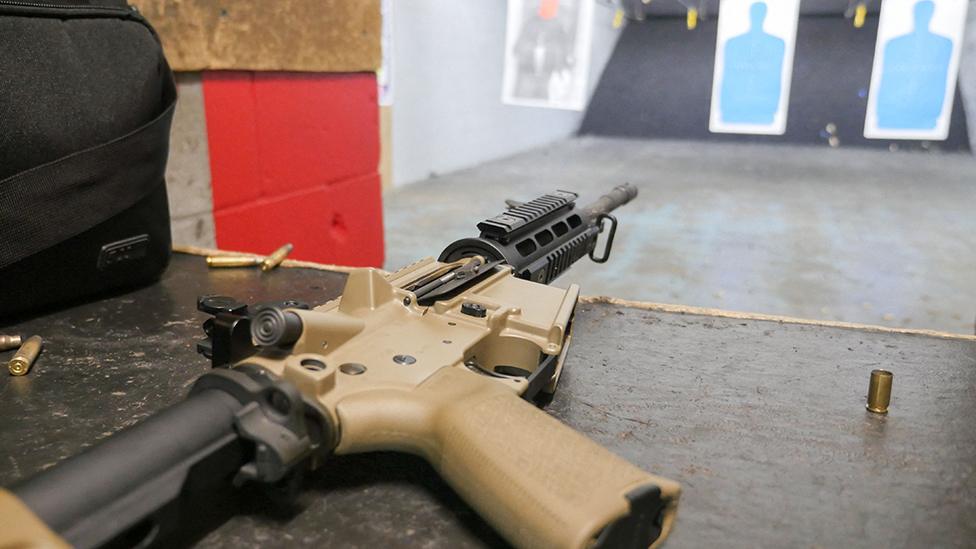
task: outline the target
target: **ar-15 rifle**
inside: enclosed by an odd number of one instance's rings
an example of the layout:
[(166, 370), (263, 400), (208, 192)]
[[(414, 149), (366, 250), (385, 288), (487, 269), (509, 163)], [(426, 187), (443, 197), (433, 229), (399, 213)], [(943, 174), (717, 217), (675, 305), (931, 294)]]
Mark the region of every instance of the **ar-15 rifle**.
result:
[[(163, 545), (202, 509), (196, 498), (245, 483), (269, 486), (278, 494), (295, 490), (303, 471), (322, 466), (328, 455), (384, 450), (403, 451), (423, 456), (476, 511), (514, 545), (524, 547), (649, 547), (662, 542), (672, 524), (680, 490), (677, 483), (648, 474), (582, 436), (526, 401), (554, 391), (569, 343), (579, 286), (561, 289), (545, 285), (586, 254), (599, 263), (608, 259), (617, 222), (609, 213), (637, 195), (634, 186), (621, 185), (586, 208), (574, 208), (575, 193), (559, 191), (525, 203), (513, 203), (507, 212), (480, 223), (481, 236), (451, 243), (437, 261), (427, 258), (391, 274), (368, 268), (352, 271), (340, 298), (312, 309), (296, 301), (250, 307), (228, 297), (201, 297), (197, 307), (213, 316), (204, 325), (207, 338), (197, 347), (216, 367), (195, 382), (187, 399), (0, 494), (0, 512), (6, 525), (0, 532), (0, 547), (68, 543), (79, 547)], [(599, 233), (607, 232), (602, 252), (596, 252)]]

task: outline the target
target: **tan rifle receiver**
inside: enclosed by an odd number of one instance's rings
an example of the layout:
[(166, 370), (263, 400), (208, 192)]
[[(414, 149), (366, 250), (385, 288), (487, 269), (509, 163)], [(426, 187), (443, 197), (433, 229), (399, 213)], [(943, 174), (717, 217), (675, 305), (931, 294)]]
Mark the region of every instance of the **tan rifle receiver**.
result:
[[(576, 211), (571, 202), (549, 201), (551, 208), (522, 224), (529, 232), (492, 242), (491, 228), (481, 234), (486, 243), (464, 243), (472, 254), (442, 254), (442, 262), (427, 258), (391, 274), (368, 268), (351, 271), (341, 297), (312, 309), (293, 301), (251, 308), (224, 298), (204, 298), (200, 307), (215, 314), (202, 349), (220, 367), (198, 380), (187, 402), (225, 392), (241, 405), (229, 419), (233, 434), (255, 444), (255, 455), (241, 456), (236, 481), (280, 483), (292, 469), (322, 466), (329, 455), (394, 450), (423, 456), (484, 519), (516, 547), (655, 547), (663, 541), (672, 526), (680, 492), (679, 484), (639, 469), (553, 418), (530, 401), (535, 396), (554, 392), (571, 339), (571, 327), (579, 292), (577, 284), (563, 289), (539, 283), (540, 263), (534, 249), (525, 263), (504, 255), (529, 234), (535, 239), (542, 223), (549, 227), (576, 214), (584, 231), (569, 235), (579, 257), (593, 251), (603, 217), (636, 194), (632, 187), (622, 186), (587, 210)], [(87, 534), (44, 501), (43, 488), (27, 483), (12, 491), (71, 544), (100, 545), (117, 533)], [(514, 206), (539, 211), (528, 203)]]

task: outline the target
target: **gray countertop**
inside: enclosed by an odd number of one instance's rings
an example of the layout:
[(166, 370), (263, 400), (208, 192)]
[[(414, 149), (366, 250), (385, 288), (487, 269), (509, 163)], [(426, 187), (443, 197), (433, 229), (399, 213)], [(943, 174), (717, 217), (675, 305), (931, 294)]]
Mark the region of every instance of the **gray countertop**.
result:
[[(578, 307), (573, 344), (559, 388), (547, 411), (617, 453), (652, 472), (680, 481), (684, 490), (677, 526), (666, 547), (974, 547), (976, 538), (976, 340), (880, 332), (811, 325), (666, 312), (608, 304), (583, 303)], [(294, 298), (320, 303), (339, 294), (344, 275), (311, 269), (282, 269), (265, 276), (254, 270), (206, 271), (202, 258), (179, 254), (158, 285), (2, 327), (3, 333), (41, 334), (46, 348), (31, 373), (23, 378), (0, 377), (0, 486), (34, 473), (179, 400), (209, 364), (194, 351), (204, 316), (195, 311), (195, 295), (222, 292), (246, 301)], [(391, 453), (335, 458), (309, 480), (295, 504), (284, 509), (255, 494), (245, 494), (233, 509), (237, 514), (198, 541), (204, 547), (335, 546), (352, 547), (475, 547), (505, 545), (420, 459)], [(878, 417), (863, 409), (869, 371), (880, 366), (895, 372), (891, 412)]]

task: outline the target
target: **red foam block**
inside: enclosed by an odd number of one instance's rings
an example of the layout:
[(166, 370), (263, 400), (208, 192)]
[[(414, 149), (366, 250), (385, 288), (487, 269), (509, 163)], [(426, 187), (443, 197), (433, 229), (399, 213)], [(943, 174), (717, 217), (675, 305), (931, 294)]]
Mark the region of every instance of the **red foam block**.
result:
[[(382, 217), (377, 170), (379, 159), (379, 126), (374, 73), (259, 73), (234, 71), (230, 72), (204, 72), (203, 81), (216, 235), (220, 247), (264, 253), (288, 240), (296, 243), (296, 257), (317, 261), (378, 266), (382, 261)], [(306, 222), (320, 234), (310, 235), (292, 226)], [(342, 226), (349, 234), (342, 239)]]
[(318, 186), (377, 171), (379, 159), (379, 127), (375, 75), (371, 73), (306, 73), (212, 71), (203, 73), (203, 82), (214, 204), (215, 209), (241, 204), (262, 196), (272, 196)]
[(295, 247), (289, 258), (356, 266), (382, 266), (383, 260), (382, 211), (380, 198), (381, 186), (378, 173), (277, 197), (260, 199), (252, 203), (218, 211), (214, 215), (219, 248), (266, 254), (286, 242), (292, 242)]
[(257, 138), (256, 109), (253, 101), (252, 72), (203, 72), (204, 96), (213, 203), (214, 210), (254, 200), (262, 195), (260, 183), (261, 166)]
[(258, 143), (262, 166), (262, 191), (272, 195), (344, 180), (351, 177), (377, 172), (380, 156), (377, 86), (374, 74), (314, 74), (258, 73), (254, 81), (257, 110)]

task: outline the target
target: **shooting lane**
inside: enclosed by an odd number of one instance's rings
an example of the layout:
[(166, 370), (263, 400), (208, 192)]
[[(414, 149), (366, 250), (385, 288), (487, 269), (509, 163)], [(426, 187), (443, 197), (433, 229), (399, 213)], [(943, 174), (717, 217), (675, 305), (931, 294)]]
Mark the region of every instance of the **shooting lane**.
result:
[[(880, 0), (802, 0), (796, 28), (796, 40), (789, 91), (788, 122), (782, 135), (752, 135), (718, 133), (708, 130), (719, 16), (718, 0), (689, 1), (685, 3), (698, 6), (701, 14), (695, 28), (689, 30), (683, 8), (676, 3), (654, 2), (646, 8), (648, 20), (626, 27), (598, 84), (579, 131), (583, 135), (653, 139), (680, 139), (703, 145), (702, 156), (707, 156), (710, 143), (769, 143), (890, 149), (970, 151), (970, 134), (963, 102), (965, 95), (957, 90), (951, 109), (950, 133), (944, 141), (868, 139), (863, 135), (879, 20)], [(861, 27), (854, 23), (855, 6), (863, 5), (865, 14)], [(829, 143), (834, 136), (836, 145)]]
[[(546, 411), (637, 465), (680, 481), (684, 490), (676, 528), (666, 547), (751, 546), (858, 546), (869, 537), (875, 545), (964, 547), (974, 539), (972, 473), (976, 436), (969, 420), (976, 411), (973, 389), (976, 337), (812, 321), (587, 297), (578, 307), (571, 349), (558, 390)], [(0, 486), (42, 470), (184, 397), (192, 381), (209, 370), (209, 362), (195, 352), (205, 315), (193, 307), (198, 293), (229, 294), (248, 302), (286, 298), (322, 303), (342, 291), (343, 273), (287, 260), (285, 268), (262, 274), (258, 269), (208, 270), (202, 256), (178, 253), (160, 283), (137, 291), (28, 320), (7, 328), (18, 332), (47, 334), (46, 348), (29, 376), (0, 378), (0, 440), (18, 442), (0, 447)], [(320, 473), (309, 478), (295, 505), (283, 508), (256, 491), (206, 509), (201, 518), (218, 526), (199, 541), (199, 547), (412, 547), (504, 547), (500, 538), (419, 459), (397, 454), (371, 454), (331, 459)], [(883, 417), (863, 409), (870, 370), (883, 367), (895, 373), (890, 413)]]
[[(497, 197), (518, 198), (565, 188), (590, 197), (624, 181), (636, 185), (642, 194), (624, 210), (615, 258), (604, 265), (579, 265), (561, 280), (623, 298), (889, 326), (927, 328), (974, 334), (976, 251), (972, 244), (976, 229), (973, 144), (976, 138), (976, 9), (970, 9), (958, 81), (949, 112), (947, 139), (867, 139), (864, 133), (881, 1), (865, 1), (862, 25), (856, 26), (858, 1), (804, 0), (800, 3), (785, 132), (779, 135), (710, 132), (710, 118), (719, 16), (718, 0), (635, 0), (624, 7), (641, 13), (608, 38), (615, 10), (596, 7), (591, 74), (592, 98), (573, 131), (558, 134), (565, 111), (510, 106), (524, 124), (509, 123), (502, 113), (475, 122), (491, 131), (501, 119), (517, 146), (502, 151), (457, 131), (477, 115), (438, 120), (437, 133), (451, 136), (441, 155), (476, 143), (482, 156), (452, 163), (426, 154), (426, 145), (414, 145), (430, 132), (411, 132), (413, 120), (396, 114), (413, 108), (409, 97), (425, 97), (442, 85), (435, 77), (422, 86), (405, 76), (396, 81), (411, 92), (394, 106), (394, 155), (426, 160), (426, 170), (394, 161), (395, 188), (384, 196), (388, 270), (429, 252), (426, 234), (465, 237), (472, 225), (460, 211), (483, 217), (495, 214)], [(407, 16), (397, 35), (416, 40), (422, 26)], [(396, 67), (428, 61), (420, 53), (406, 49)], [(477, 99), (463, 95), (451, 98), (475, 114), (482, 111)], [(548, 128), (552, 132), (531, 146), (523, 144), (534, 128)], [(689, 28), (687, 6), (697, 8), (695, 27)], [(448, 60), (446, 72), (453, 74), (462, 65)]]

